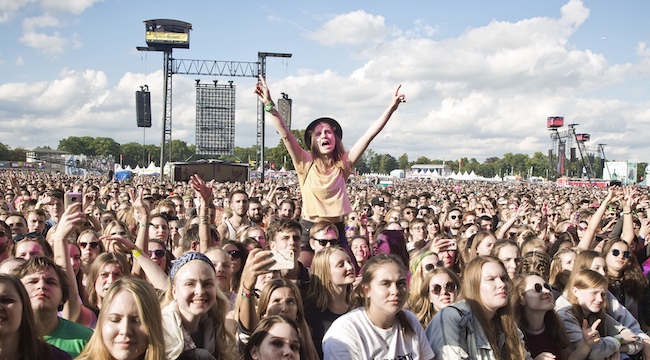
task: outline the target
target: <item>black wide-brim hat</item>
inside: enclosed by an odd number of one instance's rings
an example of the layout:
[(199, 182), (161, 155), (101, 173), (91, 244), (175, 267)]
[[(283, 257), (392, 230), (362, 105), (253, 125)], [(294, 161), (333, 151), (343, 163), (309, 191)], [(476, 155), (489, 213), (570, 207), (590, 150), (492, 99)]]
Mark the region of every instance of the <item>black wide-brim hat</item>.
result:
[(311, 147), (311, 138), (315, 127), (320, 123), (324, 123), (329, 124), (332, 128), (336, 136), (340, 139), (342, 139), (342, 129), (339, 123), (335, 119), (327, 117), (323, 117), (315, 120), (310, 123), (306, 129), (304, 136), (304, 140), (307, 147), (309, 150)]

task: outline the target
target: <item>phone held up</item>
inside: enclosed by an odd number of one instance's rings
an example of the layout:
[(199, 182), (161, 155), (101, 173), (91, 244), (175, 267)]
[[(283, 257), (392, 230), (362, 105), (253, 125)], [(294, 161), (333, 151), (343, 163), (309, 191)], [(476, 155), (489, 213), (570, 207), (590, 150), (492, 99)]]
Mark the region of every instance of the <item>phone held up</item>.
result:
[(82, 201), (82, 194), (78, 192), (66, 192), (64, 196), (64, 206), (66, 209), (72, 204), (77, 203), (81, 203)]

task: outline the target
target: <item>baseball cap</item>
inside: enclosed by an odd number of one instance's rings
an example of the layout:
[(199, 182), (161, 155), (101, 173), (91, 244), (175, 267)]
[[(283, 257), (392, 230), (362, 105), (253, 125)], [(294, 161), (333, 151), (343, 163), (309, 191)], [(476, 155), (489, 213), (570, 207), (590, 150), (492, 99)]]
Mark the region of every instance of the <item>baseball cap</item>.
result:
[(379, 205), (384, 205), (385, 203), (385, 201), (384, 197), (380, 196), (376, 197), (375, 197), (371, 200), (371, 204), (372, 206)]

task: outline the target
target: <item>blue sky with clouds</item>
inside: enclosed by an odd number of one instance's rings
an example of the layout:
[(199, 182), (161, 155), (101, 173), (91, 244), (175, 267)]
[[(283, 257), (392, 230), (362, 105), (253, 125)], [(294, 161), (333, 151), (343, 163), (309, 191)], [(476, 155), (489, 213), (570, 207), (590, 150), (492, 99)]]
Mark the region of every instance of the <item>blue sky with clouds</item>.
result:
[[(285, 91), (294, 100), (293, 127), (304, 128), (314, 117), (333, 116), (343, 124), (345, 144), (351, 145), (383, 111), (398, 83), (408, 98), (370, 147), (380, 153), (448, 159), (499, 156), (507, 152), (524, 153), (547, 152), (551, 145), (545, 123), (546, 116), (560, 115), (591, 136), (593, 144), (606, 142), (608, 159), (650, 161), (646, 134), (650, 123), (649, 77), (650, 67), (650, 24), (647, 20), (650, 4), (644, 0), (619, 3), (604, 1), (417, 1), (400, 3), (381, 1), (312, 2), (294, 1), (251, 1), (3, 0), (0, 4), (0, 31), (3, 35), (0, 58), (0, 142), (13, 147), (57, 146), (59, 140), (68, 136), (109, 136), (121, 143), (142, 141), (142, 130), (135, 127), (134, 92), (145, 82), (151, 88), (154, 125), (146, 134), (148, 143), (159, 142), (162, 111), (162, 54), (137, 52), (135, 47), (145, 45), (143, 20), (169, 18), (193, 23), (190, 50), (174, 50), (174, 58), (216, 60), (257, 61), (257, 51), (293, 53), (290, 60), (268, 58), (267, 74), (274, 97)], [(173, 138), (194, 143), (194, 76), (174, 75)], [(234, 80), (237, 87), (236, 146), (249, 146), (255, 143), (256, 129), (252, 78), (217, 78), (221, 81)], [(275, 132), (267, 129), (267, 146), (279, 143)]]

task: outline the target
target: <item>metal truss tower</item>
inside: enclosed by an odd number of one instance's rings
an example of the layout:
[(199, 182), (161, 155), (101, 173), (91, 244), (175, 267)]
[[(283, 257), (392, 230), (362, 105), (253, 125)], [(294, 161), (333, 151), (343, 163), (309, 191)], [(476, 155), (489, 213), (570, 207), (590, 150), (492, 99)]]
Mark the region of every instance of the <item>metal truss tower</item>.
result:
[[(159, 19), (145, 21), (147, 31), (146, 36), (148, 47), (136, 47), (140, 51), (162, 51), (164, 55), (164, 68), (163, 131), (160, 162), (161, 170), (161, 181), (164, 181), (164, 166), (166, 162), (171, 161), (172, 119), (172, 74), (239, 77), (257, 77), (266, 75), (266, 57), (277, 57), (290, 58), (293, 54), (283, 53), (276, 53), (258, 52), (258, 62), (222, 61), (206, 60), (172, 59), (172, 48), (189, 48), (189, 32), (192, 28), (191, 24), (175, 20)], [(258, 163), (262, 165), (261, 181), (264, 182), (264, 117), (263, 104), (257, 100), (257, 145), (260, 149)]]

